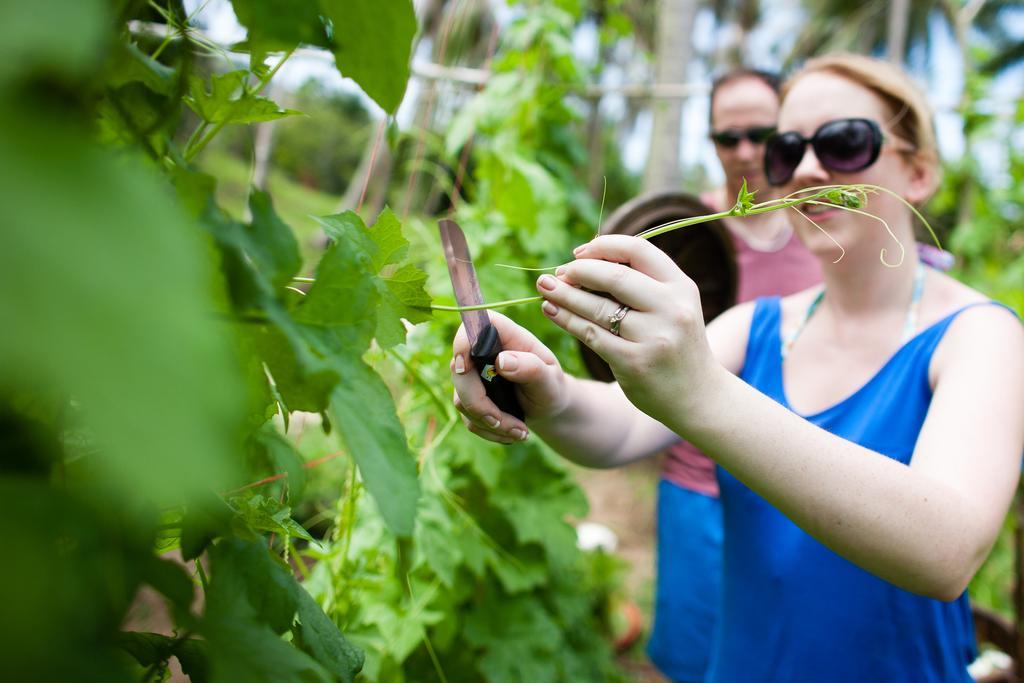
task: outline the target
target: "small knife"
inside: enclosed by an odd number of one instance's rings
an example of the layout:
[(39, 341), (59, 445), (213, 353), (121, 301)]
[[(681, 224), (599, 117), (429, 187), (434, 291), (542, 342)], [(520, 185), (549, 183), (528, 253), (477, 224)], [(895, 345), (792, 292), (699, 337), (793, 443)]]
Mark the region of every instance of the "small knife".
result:
[[(496, 357), (502, 350), (501, 341), (485, 310), (460, 311), (471, 349), (470, 357), (483, 382), (487, 396), (503, 411), (524, 421), (524, 412), (516, 396), (514, 384), (496, 373)], [(484, 302), (464, 234), (460, 227), (452, 220), (444, 219), (439, 222), (440, 234), (456, 299), (460, 307), (483, 305)]]

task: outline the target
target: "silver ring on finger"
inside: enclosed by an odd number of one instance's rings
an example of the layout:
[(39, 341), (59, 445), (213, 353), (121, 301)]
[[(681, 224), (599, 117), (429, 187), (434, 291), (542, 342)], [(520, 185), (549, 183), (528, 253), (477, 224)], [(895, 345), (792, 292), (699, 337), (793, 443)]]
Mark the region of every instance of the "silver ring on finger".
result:
[(621, 322), (628, 312), (631, 310), (629, 306), (621, 304), (615, 312), (608, 317), (609, 330), (613, 335), (618, 336), (620, 335)]

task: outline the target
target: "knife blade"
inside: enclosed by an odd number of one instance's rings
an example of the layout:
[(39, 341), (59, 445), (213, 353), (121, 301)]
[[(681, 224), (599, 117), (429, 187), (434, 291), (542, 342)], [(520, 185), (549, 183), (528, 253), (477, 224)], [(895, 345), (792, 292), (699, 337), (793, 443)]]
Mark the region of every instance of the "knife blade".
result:
[[(459, 311), (471, 346), (470, 357), (483, 382), (487, 396), (503, 411), (523, 420), (524, 413), (515, 393), (515, 388), (513, 383), (496, 373), (496, 358), (503, 348), (498, 334), (485, 310)], [(444, 219), (439, 222), (439, 230), (449, 272), (458, 305), (462, 307), (483, 305), (483, 299), (464, 233), (455, 221)]]

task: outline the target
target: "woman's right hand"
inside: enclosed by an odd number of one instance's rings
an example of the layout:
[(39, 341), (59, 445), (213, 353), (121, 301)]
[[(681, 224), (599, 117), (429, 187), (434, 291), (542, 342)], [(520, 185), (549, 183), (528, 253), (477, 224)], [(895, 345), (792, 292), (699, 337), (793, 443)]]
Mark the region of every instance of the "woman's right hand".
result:
[[(500, 375), (515, 384), (517, 396), (527, 418), (540, 420), (555, 416), (566, 408), (569, 400), (567, 377), (553, 353), (531, 333), (500, 313), (488, 311), (491, 323), (496, 327), (504, 349), (498, 356), (497, 370)], [(508, 444), (525, 439), (528, 434), (526, 423), (500, 410), (487, 396), (478, 372), (474, 371), (470, 357), (470, 345), (464, 327), (460, 326), (453, 344), (453, 359), (450, 365), (455, 390), (454, 403), (470, 431), (488, 440)]]

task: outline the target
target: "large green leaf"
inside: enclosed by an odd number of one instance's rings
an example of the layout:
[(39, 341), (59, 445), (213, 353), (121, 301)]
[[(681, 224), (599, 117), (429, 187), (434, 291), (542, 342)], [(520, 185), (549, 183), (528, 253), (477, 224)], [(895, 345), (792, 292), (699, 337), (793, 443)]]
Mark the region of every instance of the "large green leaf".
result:
[[(211, 644), (210, 655), (214, 681), (248, 681), (273, 683), (312, 681), (350, 683), (362, 665), (362, 654), (347, 642), (335, 625), (327, 618), (276, 556), (271, 555), (261, 540), (247, 541), (234, 539), (221, 541), (211, 551), (211, 582), (207, 597), (208, 605), (201, 631)], [(275, 635), (291, 629), (297, 642), (309, 655)]]
[(359, 359), (346, 359), (342, 381), (332, 391), (330, 414), (348, 450), (356, 461), (367, 489), (373, 496), (383, 518), (394, 533), (402, 538), (412, 535), (420, 489), (415, 458), (409, 450), (403, 426), (397, 417), (392, 397), (380, 376)]
[(427, 274), (411, 263), (401, 263), (409, 251), (409, 243), (402, 233), (400, 222), (391, 210), (385, 207), (370, 230), (370, 235), (377, 247), (373, 262), (374, 270), (381, 278), (385, 286), (380, 289), (382, 310), (378, 312), (377, 341), (386, 348), (405, 341), (406, 334), (401, 319), (405, 319), (412, 323), (424, 322), (431, 319), (431, 299), (425, 288)]
[(301, 44), (307, 44), (326, 47), (328, 42), (324, 24), (321, 18), (318, 5), (315, 1), (275, 0), (231, 0), (238, 21), (248, 29), (247, 44), (252, 51), (259, 53), (289, 49)]
[(360, 217), (351, 211), (318, 219), (328, 234), (335, 240), (357, 250), (360, 263), (366, 268), (379, 297), (376, 313), (375, 337), (382, 347), (389, 348), (406, 341), (406, 331), (402, 318), (414, 323), (429, 320), (431, 300), (425, 289), (427, 274), (412, 264), (400, 262), (408, 254), (409, 243), (402, 234), (400, 222), (389, 209), (385, 208), (372, 228), (367, 228)]
[(197, 229), (172, 202), (166, 185), (156, 179), (155, 172), (127, 154), (115, 157), (93, 146), (85, 134), (40, 106), (29, 116), (19, 116), (13, 108), (0, 109), (0, 202), (5, 208), (0, 244), (0, 390), (15, 385), (52, 388), (74, 398), (95, 438), (97, 451), (81, 464), (95, 465), (104, 472), (103, 480), (121, 495), (166, 500), (227, 482), (239, 463), (231, 431), (241, 424), (239, 375), (209, 294), (213, 270)]
[(249, 228), (250, 236), (248, 251), (258, 270), (278, 289), (290, 283), (292, 276), (301, 268), (301, 258), (296, 240), (293, 232), (280, 218), (274, 210), (271, 198), (266, 192), (253, 188), (249, 198), (249, 206), (252, 217)]
[[(292, 591), (292, 584), (294, 580), (260, 540), (246, 541), (238, 539), (225, 539), (215, 544), (209, 552), (211, 567), (211, 581), (208, 597), (208, 618), (215, 620), (230, 619), (237, 603), (244, 600), (252, 608), (254, 619), (266, 624), (276, 633), (280, 634), (290, 629), (294, 619), (296, 604)], [(247, 519), (243, 512), (242, 519)]]
[(413, 39), (417, 29), (415, 12), (410, 0), (319, 0), (324, 15), (333, 23), (334, 54), (337, 67), (343, 76), (351, 78), (386, 111), (392, 113), (397, 109), (404, 95), (410, 71), (409, 66)]
[(294, 591), (297, 604), (298, 627), (295, 631), (296, 641), (301, 648), (312, 655), (326, 668), (331, 672), (339, 683), (353, 683), (356, 674), (362, 669), (364, 659), (363, 652), (349, 643), (342, 635), (335, 623), (325, 615), (323, 611), (303, 587), (296, 585)]

